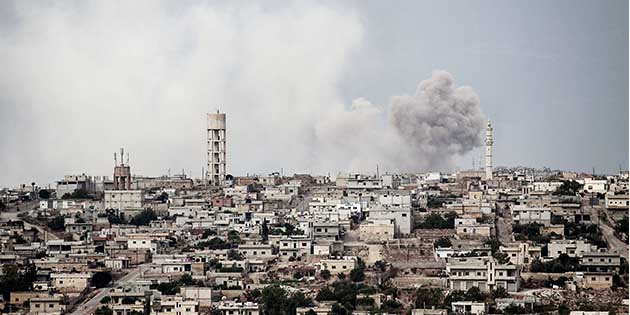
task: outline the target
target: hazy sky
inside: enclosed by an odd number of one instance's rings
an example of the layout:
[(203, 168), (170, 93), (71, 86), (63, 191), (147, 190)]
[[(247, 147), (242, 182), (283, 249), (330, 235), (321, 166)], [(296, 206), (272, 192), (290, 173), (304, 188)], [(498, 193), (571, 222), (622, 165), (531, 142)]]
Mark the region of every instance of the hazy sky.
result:
[[(613, 173), (628, 165), (628, 1), (397, 1), (395, 7), (385, 1), (322, 1), (274, 2), (128, 1), (0, 2), (0, 186), (12, 187), (24, 182), (50, 183), (66, 174), (112, 175), (113, 152), (124, 146), (131, 155), (132, 173), (148, 176), (185, 171), (198, 178), (205, 163), (205, 113), (220, 109), (228, 114), (228, 171), (233, 174), (266, 173), (283, 169), (285, 174), (310, 171), (319, 173), (366, 169), (373, 172), (376, 162), (395, 172), (392, 156), (412, 152), (419, 172), (431, 166), (441, 169), (470, 168), (473, 156), (481, 156), (481, 146), (463, 153), (455, 139), (451, 147), (433, 150), (434, 141), (423, 142), (420, 151), (402, 150), (409, 144), (381, 136), (392, 132), (390, 112), (402, 98), (432, 107), (433, 102), (420, 96), (419, 82), (435, 83), (434, 69), (447, 71), (454, 81), (447, 91), (458, 91), (462, 85), (473, 99), (462, 103), (470, 107), (438, 115), (439, 126), (420, 124), (432, 134), (448, 126), (478, 130), (478, 118), (472, 122), (461, 114), (479, 109), (492, 120), (495, 132), (495, 165), (521, 165)], [(445, 154), (444, 164), (425, 163)], [(440, 102), (460, 106), (447, 97)], [(423, 110), (418, 119), (433, 117)]]

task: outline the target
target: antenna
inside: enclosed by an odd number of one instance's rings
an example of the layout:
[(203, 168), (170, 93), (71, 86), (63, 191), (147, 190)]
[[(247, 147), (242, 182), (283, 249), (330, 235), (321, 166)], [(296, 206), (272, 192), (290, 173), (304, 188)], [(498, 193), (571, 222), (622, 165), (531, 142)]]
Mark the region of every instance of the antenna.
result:
[(114, 152), (114, 156), (115, 166), (118, 166), (117, 161), (117, 154), (118, 153)]
[(121, 148), (120, 151), (121, 161), (121, 165), (125, 164), (124, 163), (124, 148)]

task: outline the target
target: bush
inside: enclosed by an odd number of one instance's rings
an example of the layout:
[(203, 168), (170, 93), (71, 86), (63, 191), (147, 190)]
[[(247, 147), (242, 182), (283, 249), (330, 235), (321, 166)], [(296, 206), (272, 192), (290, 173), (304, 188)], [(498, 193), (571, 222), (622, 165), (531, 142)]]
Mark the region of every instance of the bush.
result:
[(563, 181), (563, 183), (554, 191), (553, 195), (558, 195), (575, 196), (579, 191), (582, 187), (583, 185), (573, 180), (569, 181)]
[(441, 237), (435, 241), (434, 244), (434, 248), (449, 248), (453, 245), (448, 237)]
[(113, 311), (108, 307), (106, 306), (102, 306), (95, 311), (95, 315), (113, 315)]
[(330, 271), (325, 269), (320, 272), (320, 275), (323, 279), (328, 280), (331, 276), (331, 275)]
[(51, 195), (49, 191), (45, 189), (41, 189), (38, 194), (40, 199), (49, 199)]
[(111, 301), (111, 297), (110, 296), (106, 296), (104, 297), (100, 300), (101, 305), (102, 304), (106, 304), (110, 302)]
[(350, 275), (350, 280), (354, 282), (359, 282), (364, 281), (365, 277), (365, 275), (363, 269), (358, 268), (354, 268), (356, 269), (351, 270)]
[(47, 223), (47, 225), (51, 230), (56, 231), (60, 231), (64, 230), (65, 225), (64, 222), (64, 217), (62, 216), (55, 216), (54, 218)]
[(417, 228), (424, 229), (450, 229), (454, 228), (454, 219), (458, 216), (454, 212), (450, 212), (444, 217), (436, 213), (432, 213), (426, 216), (423, 222), (419, 224)]

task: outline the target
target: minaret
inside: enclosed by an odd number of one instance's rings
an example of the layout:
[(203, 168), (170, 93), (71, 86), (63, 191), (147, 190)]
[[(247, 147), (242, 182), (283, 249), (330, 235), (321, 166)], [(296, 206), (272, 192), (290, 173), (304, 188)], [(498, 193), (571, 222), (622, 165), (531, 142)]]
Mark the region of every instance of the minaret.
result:
[(486, 130), (485, 145), (485, 180), (492, 180), (493, 176), (492, 171), (492, 155), (493, 137), (492, 135), (493, 129), (489, 120), (488, 121)]
[(226, 169), (226, 114), (221, 113), (217, 110), (216, 114), (207, 114), (207, 143), (208, 147), (207, 158), (207, 179), (209, 185), (216, 186), (220, 186), (225, 179)]

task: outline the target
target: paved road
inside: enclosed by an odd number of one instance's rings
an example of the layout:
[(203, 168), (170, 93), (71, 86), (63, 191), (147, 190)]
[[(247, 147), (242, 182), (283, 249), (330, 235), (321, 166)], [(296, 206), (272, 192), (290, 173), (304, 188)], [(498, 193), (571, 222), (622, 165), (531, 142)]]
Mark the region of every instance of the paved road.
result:
[[(100, 302), (102, 298), (109, 295), (111, 287), (104, 288), (95, 290), (96, 293), (93, 297), (86, 301), (85, 301), (74, 310), (70, 315), (87, 315), (91, 314), (100, 306)], [(119, 286), (135, 281), (140, 275), (140, 270), (143, 265), (140, 265), (130, 270), (130, 272), (120, 279), (115, 282), (112, 286)]]
[(608, 223), (602, 220), (599, 220), (599, 211), (604, 211), (606, 210), (599, 207), (589, 207), (591, 212), (591, 220), (595, 223), (599, 222), (598, 226), (608, 244), (609, 250), (616, 251), (627, 260), (629, 256), (629, 248), (627, 244), (618, 238), (614, 234), (614, 228), (608, 225)]

